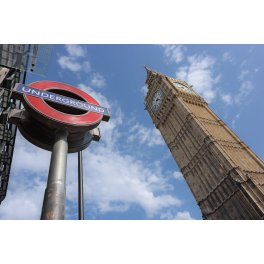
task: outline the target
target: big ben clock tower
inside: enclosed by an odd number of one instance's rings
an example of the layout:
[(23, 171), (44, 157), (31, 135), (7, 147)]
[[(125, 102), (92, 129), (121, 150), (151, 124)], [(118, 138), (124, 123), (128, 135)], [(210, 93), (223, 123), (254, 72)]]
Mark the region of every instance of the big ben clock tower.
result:
[(144, 66), (147, 72), (147, 76), (146, 83), (148, 87), (148, 91), (145, 99), (145, 106), (156, 127), (161, 133), (169, 149), (184, 177), (202, 212), (203, 219), (219, 219), (227, 220), (232, 219), (236, 220), (241, 219), (264, 219), (264, 163), (209, 107), (205, 100), (197, 94), (193, 88), (185, 82), (178, 79), (171, 78), (151, 70)]

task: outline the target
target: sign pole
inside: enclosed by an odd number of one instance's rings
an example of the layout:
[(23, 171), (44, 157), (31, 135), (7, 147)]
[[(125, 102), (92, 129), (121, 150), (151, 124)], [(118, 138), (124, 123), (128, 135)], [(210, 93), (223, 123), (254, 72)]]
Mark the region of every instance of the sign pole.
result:
[(68, 143), (67, 141), (68, 131), (56, 130), (52, 153), (51, 158), (48, 178), (47, 185), (45, 192), (42, 210), (41, 216), (41, 220), (65, 220), (66, 195), (66, 173), (67, 165)]
[(79, 215), (79, 220), (84, 220), (84, 209), (83, 192), (83, 172), (82, 155), (82, 151), (79, 151), (78, 154), (78, 197)]

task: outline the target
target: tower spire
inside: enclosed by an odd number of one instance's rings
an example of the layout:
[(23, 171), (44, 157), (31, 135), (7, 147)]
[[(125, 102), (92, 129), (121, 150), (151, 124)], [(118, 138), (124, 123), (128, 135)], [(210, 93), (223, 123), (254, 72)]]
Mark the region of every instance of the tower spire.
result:
[(146, 70), (147, 71), (147, 75), (149, 75), (151, 71), (144, 63), (143, 66)]

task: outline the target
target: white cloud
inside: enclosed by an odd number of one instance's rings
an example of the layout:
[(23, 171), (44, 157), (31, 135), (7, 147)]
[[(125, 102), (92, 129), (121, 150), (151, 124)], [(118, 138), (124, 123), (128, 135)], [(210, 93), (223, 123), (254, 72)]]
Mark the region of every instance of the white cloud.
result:
[(187, 82), (189, 85), (193, 85), (194, 90), (203, 97), (206, 101), (210, 103), (215, 97), (216, 93), (213, 89), (213, 84), (219, 81), (222, 75), (220, 74), (215, 78), (213, 78), (213, 67), (216, 61), (215, 59), (209, 56), (195, 55), (188, 57), (189, 66), (179, 67), (178, 71), (176, 72), (176, 76), (180, 79)]
[(62, 72), (58, 72), (58, 74), (59, 74), (62, 79), (63, 77), (63, 76)]
[(231, 125), (234, 130), (236, 122), (239, 118), (240, 116), (240, 114), (237, 114), (233, 120), (232, 119)]
[(168, 148), (166, 152), (168, 153), (165, 155), (163, 155), (163, 160), (167, 159), (171, 157), (171, 153)]
[(241, 73), (238, 77), (238, 80), (242, 81), (244, 78), (249, 72), (248, 70), (244, 70), (246, 71), (241, 71)]
[(191, 217), (189, 212), (185, 211), (183, 212), (178, 212), (174, 219), (177, 220), (195, 220), (195, 219)]
[(130, 134), (131, 134), (126, 141), (131, 142), (135, 140), (139, 140), (140, 144), (147, 144), (147, 146), (151, 147), (157, 145), (165, 145), (165, 143), (159, 131), (155, 128), (151, 128), (151, 129), (139, 124), (135, 124), (128, 132)]
[(84, 61), (86, 62), (83, 62), (82, 66), (84, 67), (82, 68), (84, 72), (89, 73), (91, 70), (91, 66), (89, 61)]
[(68, 69), (75, 72), (80, 71), (82, 68), (80, 63), (76, 62), (74, 58), (65, 56), (64, 55), (60, 57), (59, 58), (57, 61), (62, 68), (64, 69)]
[(179, 67), (177, 72), (176, 73), (178, 79), (179, 77), (179, 79), (184, 81), (184, 80), (186, 81), (188, 77), (188, 75), (189, 67), (187, 66), (181, 66), (183, 67)]
[(65, 45), (67, 51), (69, 55), (70, 56), (64, 56), (66, 55), (59, 56), (58, 60), (57, 61), (62, 68), (62, 69), (66, 69), (70, 70), (74, 72), (84, 71), (85, 73), (89, 73), (91, 70), (91, 66), (89, 61), (80, 62), (79, 57), (85, 57), (86, 51), (79, 45), (71, 44), (73, 45)]
[[(17, 188), (12, 190), (8, 190), (5, 200), (1, 204), (0, 219), (2, 220), (6, 219), (7, 220), (13, 220), (18, 219), (23, 220), (23, 219), (27, 220), (31, 220), (40, 219), (41, 212), (44, 194), (46, 186), (46, 182), (39, 180), (39, 177), (34, 179), (35, 184), (30, 187), (26, 183), (22, 183), (23, 188)], [(27, 181), (28, 181), (28, 177), (22, 177)], [(19, 180), (19, 178), (16, 179)]]
[(113, 211), (116, 212), (124, 212), (128, 210), (129, 208), (129, 204), (119, 205), (110, 205), (110, 202), (106, 202), (102, 201), (103, 202), (99, 202), (99, 208), (101, 209), (99, 209), (101, 213), (105, 213)]
[(12, 168), (6, 198), (1, 204), (0, 213), (0, 219), (40, 219), (42, 205), (47, 178), (51, 153), (36, 147), (24, 139), (18, 131), (16, 140), (16, 144), (12, 164)]
[(182, 180), (184, 179), (182, 173), (180, 172), (175, 171), (173, 174), (173, 176), (175, 179)]
[(247, 60), (245, 60), (241, 63), (240, 67), (242, 67), (246, 65), (247, 64)]
[(215, 84), (218, 83), (223, 76), (221, 73), (214, 79), (214, 82)]
[(231, 125), (233, 129), (235, 128), (235, 124), (236, 120), (234, 120), (236, 119), (232, 120)]
[(235, 103), (239, 105), (252, 91), (254, 88), (253, 84), (249, 81), (244, 81), (241, 86), (239, 90), (239, 94), (234, 98)]
[[(51, 152), (39, 148), (25, 140), (18, 130), (16, 139), (15, 148), (12, 164), (12, 173), (18, 176), (22, 174), (26, 171), (31, 174), (37, 174), (41, 175), (43, 174), (47, 175), (48, 173), (49, 163), (51, 155)], [(12, 183), (18, 185), (22, 184), (24, 179), (20, 179), (22, 180), (18, 183), (14, 182)], [(13, 178), (11, 176), (9, 182), (12, 182)]]
[[(122, 156), (117, 152), (98, 144), (95, 152), (92, 148), (89, 150), (84, 152), (84, 172), (94, 172), (92, 173), (87, 173), (84, 180), (84, 188), (86, 191), (86, 203), (93, 201), (97, 206), (97, 210), (101, 213), (105, 213), (111, 211), (125, 211), (134, 203), (138, 204), (145, 210), (148, 217), (152, 217), (165, 207), (181, 205), (181, 201), (175, 197), (165, 194), (155, 195), (153, 191), (163, 191), (169, 189), (169, 185), (161, 174), (156, 172), (155, 167), (151, 170), (145, 167), (144, 163), (128, 155)], [(76, 178), (74, 175), (74, 170), (76, 175), (77, 168), (72, 167), (71, 172), (69, 174), (72, 180), (71, 188), (67, 186), (68, 198), (74, 201), (77, 197)]]
[(86, 52), (85, 52), (84, 48), (80, 45), (72, 44), (69, 44), (65, 45), (66, 49), (68, 52), (70, 56), (75, 57), (84, 57)]
[(95, 75), (94, 73), (91, 81), (91, 85), (96, 87), (101, 88), (104, 86), (105, 86), (105, 81), (103, 77), (103, 75), (102, 77), (99, 73), (95, 73)]
[(146, 96), (148, 91), (147, 85), (145, 85), (141, 88), (141, 92), (142, 91), (144, 96)]
[(170, 62), (174, 62), (178, 63), (182, 61), (184, 57), (183, 50), (183, 46), (181, 45), (161, 45), (164, 49), (164, 53), (167, 58), (168, 58)]
[(31, 188), (27, 188), (26, 185), (24, 190), (19, 189), (19, 190), (12, 191), (8, 190), (5, 200), (2, 202), (1, 206), (0, 219), (2, 220), (6, 219), (7, 220), (13, 220), (17, 219), (21, 220), (25, 219), (26, 220), (31, 220), (40, 219), (42, 205), (46, 183), (42, 182), (40, 184), (36, 184)]
[(232, 101), (231, 95), (229, 94), (223, 94), (221, 97), (221, 98), (227, 105), (231, 105)]
[(222, 60), (225, 61), (233, 62), (233, 59), (230, 52), (225, 52), (222, 57)]
[(254, 69), (255, 73), (259, 71), (259, 70), (260, 69), (256, 68)]
[(195, 219), (191, 217), (189, 212), (188, 211), (180, 212), (177, 213), (176, 216), (171, 213), (171, 211), (169, 211), (166, 213), (161, 214), (160, 218), (162, 219), (177, 220), (195, 220)]
[[(223, 102), (224, 102), (228, 105), (230, 105), (233, 103), (240, 105), (245, 99), (252, 91), (254, 88), (253, 84), (249, 81), (244, 81), (241, 86), (238, 94), (232, 97), (231, 94), (221, 94), (221, 98)], [(231, 125), (234, 129), (236, 120), (233, 120)], [(235, 117), (239, 118), (239, 114)], [(247, 74), (246, 72), (245, 74)], [(242, 77), (241, 79), (243, 79)]]

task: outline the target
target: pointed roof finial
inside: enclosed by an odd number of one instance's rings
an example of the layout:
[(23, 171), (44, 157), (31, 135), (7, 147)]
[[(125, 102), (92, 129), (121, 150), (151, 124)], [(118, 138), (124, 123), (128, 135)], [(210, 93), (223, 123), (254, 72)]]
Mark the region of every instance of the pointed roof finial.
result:
[(148, 68), (147, 67), (144, 63), (143, 66), (146, 70), (147, 71), (147, 75), (152, 71)]

